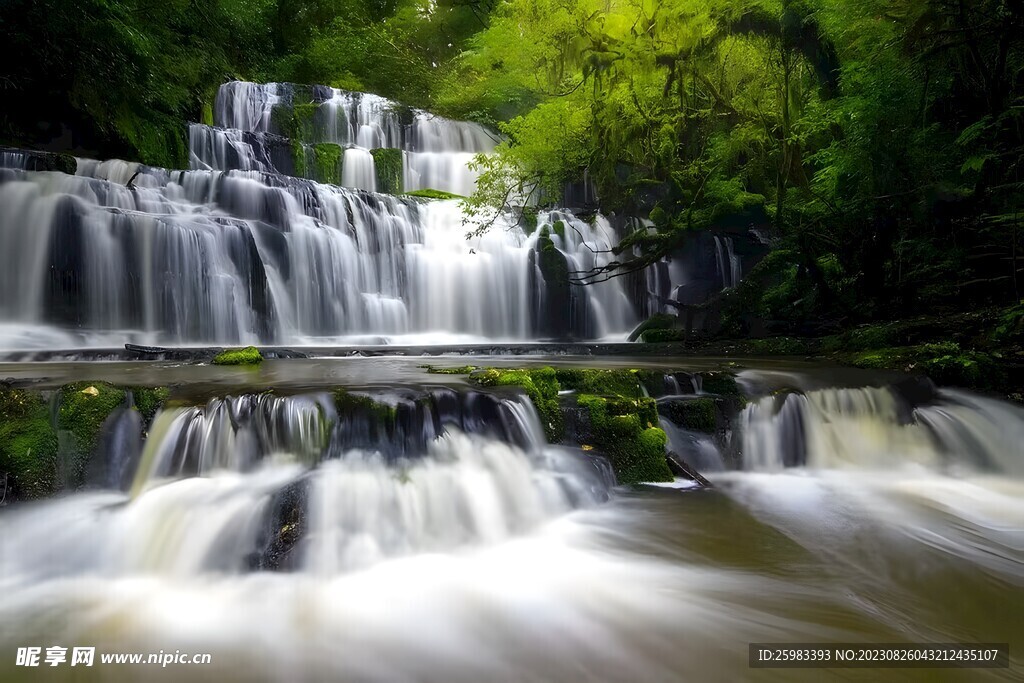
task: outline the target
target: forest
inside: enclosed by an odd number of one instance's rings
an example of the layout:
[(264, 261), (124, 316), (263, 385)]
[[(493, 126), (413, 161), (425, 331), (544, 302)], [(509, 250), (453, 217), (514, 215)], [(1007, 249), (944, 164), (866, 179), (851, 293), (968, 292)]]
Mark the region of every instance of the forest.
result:
[(1024, 252), (1021, 161), (1024, 148), (1024, 7), (1005, 0), (606, 0), (388, 0), (10, 0), (0, 10), (5, 35), (0, 82), (7, 103), (0, 117), (0, 142), (132, 160), (172, 168), (187, 167), (186, 122), (209, 121), (216, 87), (227, 79), (316, 83), (376, 93), (453, 118), (482, 122), (503, 136), (496, 154), (477, 159), (481, 180), (466, 208), (481, 218), (529, 198), (555, 204), (566, 183), (586, 178), (597, 187), (603, 212), (647, 216), (655, 228), (625, 236), (609, 265), (572, 275), (581, 284), (631, 273), (668, 254), (692, 231), (757, 229), (772, 249), (741, 285), (716, 300), (723, 335), (821, 335), (873, 321), (991, 309), (993, 335), (1018, 336), (1023, 324)]

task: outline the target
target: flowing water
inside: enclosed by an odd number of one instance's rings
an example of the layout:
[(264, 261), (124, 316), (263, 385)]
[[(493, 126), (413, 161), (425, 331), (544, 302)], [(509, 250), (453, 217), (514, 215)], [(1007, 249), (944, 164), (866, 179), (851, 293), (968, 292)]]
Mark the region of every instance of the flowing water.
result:
[[(99, 652), (210, 652), (209, 665), (107, 666), (69, 680), (677, 681), (796, 680), (1019, 680), (1024, 633), (1024, 460), (1024, 411), (1013, 405), (961, 391), (942, 390), (924, 399), (883, 383), (829, 389), (827, 374), (798, 369), (742, 372), (745, 385), (763, 387), (722, 436), (695, 445), (722, 466), (705, 470), (716, 488), (670, 487), (612, 488), (606, 465), (578, 449), (547, 445), (531, 403), (516, 394), (481, 394), (462, 386), (360, 390), (377, 403), (351, 405), (313, 389), (293, 395), (247, 394), (166, 408), (154, 418), (144, 444), (107, 450), (105, 465), (134, 471), (119, 487), (94, 489), (0, 511), (0, 645), (95, 645)], [(941, 670), (752, 670), (747, 667), (748, 642), (1009, 642), (1011, 669)], [(674, 372), (664, 384), (684, 396), (703, 391), (699, 381)], [(694, 436), (670, 423), (673, 445), (691, 444)], [(13, 681), (25, 673), (4, 662), (0, 674)], [(405, 387), (423, 378), (409, 373)]]

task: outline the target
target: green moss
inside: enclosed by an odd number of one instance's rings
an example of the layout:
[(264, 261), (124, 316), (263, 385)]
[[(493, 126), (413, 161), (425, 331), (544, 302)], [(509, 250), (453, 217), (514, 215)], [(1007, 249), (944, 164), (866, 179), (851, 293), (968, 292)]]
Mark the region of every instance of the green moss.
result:
[(250, 346), (239, 349), (227, 349), (223, 351), (214, 358), (212, 363), (218, 365), (253, 365), (261, 363), (263, 359), (261, 352), (256, 347)]
[(582, 393), (577, 399), (578, 406), (587, 411), (596, 447), (609, 458), (619, 483), (626, 484), (654, 481), (672, 481), (672, 474), (667, 465), (665, 449), (667, 442), (666, 434), (657, 426), (656, 403), (651, 399), (632, 401), (621, 399), (610, 399)]
[(561, 440), (564, 430), (564, 424), (558, 400), (560, 386), (554, 369), (550, 367), (528, 370), (521, 369), (511, 370), (491, 368), (472, 375), (470, 379), (482, 386), (521, 386), (535, 406), (543, 425), (549, 443)]
[(284, 105), (279, 104), (272, 107), (270, 116), (271, 124), (271, 130), (278, 134), (293, 140), (297, 139), (297, 132), (295, 124), (295, 119), (291, 109)]
[(403, 189), (403, 158), (402, 149), (378, 148), (371, 150), (375, 165), (377, 188), (379, 192), (394, 194), (400, 194)]
[(146, 422), (151, 421), (158, 410), (162, 407), (169, 397), (170, 393), (169, 389), (165, 387), (157, 387), (153, 388), (145, 387), (136, 387), (131, 389), (132, 392), (134, 405)]
[(303, 177), (307, 176), (306, 148), (300, 141), (292, 138), (291, 143), (292, 156), (295, 176), (299, 177)]
[[(96, 446), (103, 423), (114, 410), (125, 403), (126, 390), (101, 382), (80, 382), (61, 387), (57, 418), (57, 427), (60, 438), (60, 455), (63, 462), (63, 470), (67, 484), (72, 487), (77, 487), (83, 482), (87, 463)], [(65, 433), (71, 438), (65, 439)]]
[(700, 373), (701, 381), (701, 388), (703, 392), (723, 396), (741, 396), (742, 393), (739, 386), (736, 381), (735, 376), (727, 372), (706, 372)]
[(201, 118), (201, 123), (208, 126), (213, 126), (214, 124), (213, 106), (208, 100), (202, 103)]
[(564, 221), (559, 220), (554, 222), (551, 228), (551, 233), (555, 234), (564, 239), (565, 235), (566, 225)]
[(314, 120), (315, 115), (320, 105), (313, 103), (301, 103), (293, 105), (292, 112), (294, 119), (293, 137), (304, 142), (314, 142), (316, 135)]
[[(677, 324), (678, 320), (677, 316), (667, 314), (659, 313), (653, 315), (646, 320), (640, 323), (631, 333), (629, 337), (629, 341), (637, 341), (646, 331), (663, 330), (670, 330)], [(644, 341), (650, 341), (646, 337)]]
[(478, 367), (474, 366), (448, 367), (440, 367), (429, 365), (424, 366), (429, 374), (462, 375), (468, 375), (475, 371)]
[(14, 497), (27, 498), (37, 498), (53, 492), (56, 486), (58, 439), (52, 424), (49, 406), (39, 393), (0, 385), (0, 485), (7, 484), (3, 491), (9, 503)]
[(578, 392), (603, 396), (615, 396), (635, 399), (643, 396), (638, 371), (627, 369), (599, 369), (559, 368), (556, 372), (556, 376), (562, 388), (574, 390)]
[(665, 406), (666, 415), (673, 423), (690, 430), (710, 433), (715, 431), (717, 427), (717, 411), (715, 401), (708, 398), (701, 398), (692, 400), (675, 400)]
[(331, 143), (319, 143), (313, 146), (315, 160), (316, 174), (315, 180), (319, 182), (338, 185), (341, 181), (343, 149), (338, 145)]
[(538, 210), (534, 207), (525, 207), (521, 210), (520, 219), (520, 224), (525, 234), (528, 236), (532, 235), (537, 230), (538, 224)]
[(352, 393), (344, 389), (334, 392), (334, 402), (339, 415), (350, 415), (354, 413), (368, 413), (374, 416), (378, 421), (386, 423), (393, 423), (398, 415), (396, 407), (386, 403), (377, 401), (367, 395)]
[(915, 371), (923, 373), (937, 383), (972, 387), (1002, 388), (1003, 376), (995, 359), (986, 353), (963, 349), (955, 341), (912, 346), (880, 349), (853, 355), (850, 359), (851, 365), (864, 368)]
[(440, 200), (464, 199), (466, 198), (461, 195), (434, 189), (422, 189), (404, 192), (404, 196)]
[(749, 339), (746, 343), (746, 352), (763, 355), (803, 355), (812, 352), (805, 340), (789, 337), (769, 337), (771, 338)]

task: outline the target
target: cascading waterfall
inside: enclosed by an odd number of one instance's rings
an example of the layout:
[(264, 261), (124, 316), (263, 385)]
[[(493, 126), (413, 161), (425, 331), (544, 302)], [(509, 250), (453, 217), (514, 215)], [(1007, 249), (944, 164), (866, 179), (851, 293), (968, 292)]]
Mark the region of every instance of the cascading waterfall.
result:
[[(115, 575), (149, 574), (191, 576), (207, 573), (244, 573), (260, 569), (286, 569), (330, 576), (375, 564), (388, 558), (497, 542), (523, 533), (566, 512), (601, 502), (611, 481), (604, 463), (581, 453), (548, 447), (535, 411), (527, 400), (441, 390), (426, 394), (343, 394), (333, 402), (327, 394), (281, 397), (265, 394), (213, 399), (203, 406), (167, 408), (155, 415), (129, 491), (81, 493), (49, 507), (43, 515), (30, 509), (0, 522), (0, 583), (6, 592), (49, 556), (48, 574), (55, 577), (95, 571)], [(56, 523), (55, 535), (43, 550), (38, 543), (40, 529)], [(124, 455), (108, 451), (97, 455), (121, 467)], [(48, 555), (58, 548), (62, 559)]]
[[(475, 154), (492, 152), (497, 142), (496, 137), (478, 124), (453, 121), (423, 111), (408, 108), (376, 95), (316, 86), (308, 88), (282, 83), (258, 84), (237, 81), (225, 84), (219, 89), (214, 110), (216, 127), (194, 124), (190, 131), (193, 169), (285, 171), (289, 163), (290, 145), (282, 145), (277, 136), (301, 134), (301, 144), (331, 143), (344, 148), (342, 186), (374, 191), (375, 163), (369, 151), (375, 149), (402, 149), (403, 190), (436, 189), (463, 195), (472, 194), (478, 175), (468, 167)], [(300, 131), (286, 129), (279, 122), (294, 111), (301, 111), (303, 118)]]
[(1019, 476), (1024, 475), (1024, 462), (1020, 457), (1020, 444), (1024, 438), (1024, 412), (1010, 404), (952, 389), (940, 389), (932, 402), (915, 406), (889, 386), (816, 390), (767, 396), (749, 404), (739, 418), (744, 463), (747, 470), (769, 471), (798, 466), (823, 469), (850, 468), (883, 470), (914, 466), (937, 469), (954, 467)]
[[(0, 348), (119, 346), (125, 342), (164, 345), (261, 343), (265, 344), (414, 343), (537, 339), (545, 284), (531, 258), (540, 230), (528, 235), (502, 217), (488, 234), (467, 241), (459, 204), (360, 192), (277, 173), (272, 128), (275, 106), (294, 106), (291, 86), (229, 83), (218, 94), (217, 117), (235, 146), (207, 135), (214, 129), (192, 128), (193, 166), (236, 170), (168, 171), (131, 162), (78, 160), (77, 175), (23, 170), (27, 156), (4, 152), (0, 187)], [(341, 178), (369, 190), (375, 186), (373, 157), (365, 145), (385, 145), (404, 150), (406, 167), (417, 166), (410, 159), (452, 158), (432, 170), (419, 169), (421, 177), (459, 175), (445, 166), (462, 164), (457, 157), (490, 149), (486, 133), (478, 126), (449, 121), (416, 111), (405, 122), (394, 104), (370, 95), (316, 88), (316, 134), (347, 144)], [(575, 307), (569, 332), (576, 338), (622, 338), (638, 319), (619, 279), (593, 287), (572, 286)], [(564, 236), (552, 236), (572, 267), (584, 270), (606, 263), (617, 235), (601, 216), (592, 225), (561, 209), (539, 214), (540, 226), (561, 220), (573, 226)]]

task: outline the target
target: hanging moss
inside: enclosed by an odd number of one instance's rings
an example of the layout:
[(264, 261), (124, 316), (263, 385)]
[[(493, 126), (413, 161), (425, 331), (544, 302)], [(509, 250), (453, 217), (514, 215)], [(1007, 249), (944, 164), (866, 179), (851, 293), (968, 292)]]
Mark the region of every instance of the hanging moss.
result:
[(671, 481), (673, 477), (666, 460), (666, 450), (667, 438), (663, 430), (657, 427), (656, 401), (647, 398), (636, 401), (621, 399), (610, 399), (582, 393), (577, 399), (577, 405), (588, 413), (594, 446), (609, 458), (619, 483), (626, 484), (657, 481)]
[(294, 170), (295, 175), (299, 177), (305, 177), (307, 168), (306, 159), (306, 148), (299, 140), (291, 139), (291, 146)]
[(264, 360), (261, 353), (256, 347), (250, 346), (239, 349), (228, 349), (223, 351), (212, 360), (212, 363), (218, 365), (255, 365), (260, 363)]
[(8, 503), (15, 498), (35, 498), (51, 494), (56, 488), (58, 438), (52, 425), (49, 406), (40, 394), (0, 384), (0, 488)]
[(535, 406), (544, 427), (546, 436), (549, 442), (556, 442), (562, 439), (564, 428), (563, 417), (559, 406), (558, 395), (560, 388), (555, 370), (549, 367), (527, 370), (523, 369), (511, 370), (491, 368), (472, 375), (471, 379), (482, 386), (521, 386)]
[(294, 120), (293, 137), (304, 142), (314, 142), (316, 138), (315, 115), (320, 105), (313, 103), (294, 104), (292, 108)]
[(339, 145), (332, 143), (319, 143), (314, 146), (316, 173), (316, 181), (324, 183), (338, 185), (341, 181), (343, 150)]
[(78, 487), (84, 479), (86, 465), (96, 446), (103, 423), (114, 410), (125, 403), (126, 394), (124, 390), (102, 382), (80, 382), (61, 387), (57, 418), (57, 427), (60, 440), (60, 458), (66, 482), (71, 487)]
[(403, 160), (402, 149), (378, 148), (371, 150), (375, 165), (377, 188), (379, 192), (394, 194), (400, 194), (403, 189)]

